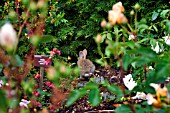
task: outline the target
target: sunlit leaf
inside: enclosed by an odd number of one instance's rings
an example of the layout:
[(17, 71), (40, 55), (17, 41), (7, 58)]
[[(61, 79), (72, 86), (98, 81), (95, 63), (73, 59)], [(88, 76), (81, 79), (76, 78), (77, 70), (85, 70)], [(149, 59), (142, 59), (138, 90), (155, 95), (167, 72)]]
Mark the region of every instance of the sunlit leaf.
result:
[(153, 27), (156, 32), (158, 32), (158, 30), (156, 26), (154, 24)]
[(152, 14), (152, 21), (153, 21), (158, 17), (159, 13), (155, 12)]
[(107, 37), (109, 40), (113, 40), (112, 39), (111, 33), (107, 33)]
[(110, 49), (108, 48), (110, 47), (106, 47), (105, 51), (105, 55), (108, 57), (110, 57), (111, 53)]
[(96, 63), (97, 63), (103, 66), (104, 64), (104, 63), (103, 59), (96, 59)]
[(103, 34), (102, 37), (101, 43), (103, 43), (106, 37), (106, 34)]
[(167, 15), (169, 11), (170, 13), (170, 10), (168, 9), (164, 10), (160, 13), (160, 15), (163, 19), (164, 18), (166, 17), (166, 13)]

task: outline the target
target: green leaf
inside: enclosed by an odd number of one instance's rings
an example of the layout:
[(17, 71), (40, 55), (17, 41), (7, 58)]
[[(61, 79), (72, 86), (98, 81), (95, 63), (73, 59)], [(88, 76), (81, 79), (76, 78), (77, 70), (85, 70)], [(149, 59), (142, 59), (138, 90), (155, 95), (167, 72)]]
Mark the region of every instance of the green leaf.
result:
[(107, 47), (105, 49), (105, 55), (108, 57), (110, 57), (111, 53), (110, 49), (111, 48)]
[(0, 74), (2, 72), (3, 66), (4, 65), (0, 64)]
[(170, 21), (168, 21), (170, 20), (166, 21), (166, 29), (167, 33), (170, 33)]
[(145, 109), (144, 109), (140, 106), (142, 105), (136, 104), (135, 108), (136, 106), (136, 113), (145, 113), (146, 112)]
[(106, 37), (106, 34), (103, 34), (102, 37), (101, 43), (103, 43)]
[(100, 83), (104, 86), (109, 86), (110, 85), (108, 81), (109, 80), (105, 80)]
[(36, 35), (34, 35), (30, 38), (32, 39), (30, 40), (33, 45), (36, 46), (38, 45), (40, 41), (40, 37)]
[(107, 37), (109, 40), (113, 40), (112, 39), (111, 33), (107, 33)]
[(148, 21), (144, 18), (142, 18), (138, 24), (146, 24), (147, 22)]
[(24, 90), (24, 92), (28, 93), (26, 94), (31, 94), (33, 90), (35, 85), (35, 81), (32, 79), (25, 81), (23, 80), (21, 83), (21, 85)]
[(8, 105), (7, 107), (7, 101), (5, 95), (6, 94), (2, 91), (4, 90), (0, 90), (0, 112), (5, 113), (7, 113), (7, 109)]
[(152, 60), (150, 61), (157, 60), (157, 54), (152, 50), (148, 48), (141, 47), (141, 48), (133, 50), (135, 51), (133, 52), (137, 54), (138, 53), (145, 57), (151, 58), (149, 59)]
[(123, 97), (123, 91), (117, 86), (113, 84), (111, 86), (107, 86), (108, 90), (112, 93), (114, 94), (119, 98)]
[(45, 43), (53, 41), (55, 37), (51, 35), (44, 35), (40, 38), (39, 42), (40, 40), (40, 43)]
[(170, 10), (168, 9), (164, 10), (160, 13), (160, 15), (163, 19), (164, 18), (165, 18), (167, 13), (170, 12)]
[(129, 59), (131, 59), (129, 54), (125, 54), (123, 57), (123, 66), (126, 72), (126, 70), (127, 70), (129, 65), (131, 62), (131, 60)]
[(150, 58), (142, 56), (143, 57), (135, 57), (138, 58), (136, 62), (135, 66), (140, 67), (144, 65), (149, 63), (151, 61)]
[(132, 112), (128, 106), (129, 105), (122, 105), (120, 106), (115, 109), (115, 113), (131, 113)]
[(158, 32), (158, 30), (156, 26), (154, 24), (153, 27), (156, 32)]
[(81, 89), (77, 90), (72, 91), (68, 98), (66, 105), (68, 107), (71, 105), (77, 100), (83, 96), (87, 94), (87, 90)]
[(152, 21), (153, 21), (158, 17), (159, 13), (155, 12), (154, 11), (152, 17)]
[(91, 104), (93, 105), (91, 106), (96, 106), (100, 104), (101, 100), (100, 93), (99, 89), (91, 89), (89, 94), (88, 99), (90, 103)]
[(37, 90), (40, 94), (41, 95), (52, 96), (52, 94), (48, 92), (44, 91), (40, 89), (37, 89)]
[(84, 88), (85, 89), (89, 90), (90, 89), (98, 89), (98, 84), (97, 84), (93, 82), (88, 82)]
[(96, 63), (97, 63), (103, 66), (104, 64), (104, 62), (102, 58), (100, 59), (96, 59)]
[(138, 25), (138, 29), (140, 32), (141, 33), (145, 32), (144, 31), (148, 29), (148, 25), (144, 24), (140, 24), (142, 25)]
[(132, 49), (134, 49), (135, 45), (136, 44), (132, 41), (128, 41), (130, 42), (126, 42), (127, 46), (131, 48)]
[(24, 63), (20, 57), (19, 55), (15, 55), (16, 63), (17, 66), (22, 66)]
[(17, 104), (19, 103), (17, 99), (15, 98), (11, 100), (10, 100), (9, 104), (10, 108), (14, 108), (19, 105)]
[[(158, 65), (157, 63), (155, 70), (156, 68), (156, 79), (157, 79), (161, 82), (163, 82), (169, 75), (169, 71), (170, 73), (169, 68), (169, 61), (162, 61), (162, 60), (158, 62)], [(161, 79), (162, 79), (162, 80), (161, 81)]]
[(149, 85), (151, 84), (147, 82), (145, 82), (141, 84), (140, 83), (136, 86), (134, 87), (133, 91), (140, 92), (144, 92), (148, 93), (155, 94), (155, 89)]
[(156, 93), (154, 88), (150, 86), (145, 87), (143, 88), (143, 92), (152, 93), (150, 94), (155, 94)]

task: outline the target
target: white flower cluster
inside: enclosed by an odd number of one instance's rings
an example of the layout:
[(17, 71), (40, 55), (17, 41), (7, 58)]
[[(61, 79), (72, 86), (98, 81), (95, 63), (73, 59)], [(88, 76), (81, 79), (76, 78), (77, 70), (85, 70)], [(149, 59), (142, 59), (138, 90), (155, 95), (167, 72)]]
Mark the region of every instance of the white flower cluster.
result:
[(19, 104), (21, 107), (25, 107), (28, 108), (28, 103), (29, 105), (30, 101), (24, 99), (23, 98)]
[[(154, 103), (158, 103), (156, 99), (155, 99), (153, 94), (147, 93), (149, 94), (145, 94), (144, 92), (137, 92), (136, 96), (132, 97), (132, 99), (138, 99), (147, 100), (148, 105), (152, 105)], [(159, 84), (151, 83), (150, 82), (150, 86), (154, 88), (157, 93), (159, 92), (157, 91), (161, 89), (161, 93), (166, 93), (163, 91), (166, 91), (166, 88), (162, 90), (162, 89)]]
[(152, 104), (155, 100), (152, 94), (150, 94), (150, 93), (146, 95), (146, 98), (148, 105), (152, 105)]
[(146, 100), (146, 94), (143, 92), (138, 92), (137, 91), (136, 96), (132, 97), (132, 99), (137, 99)]
[(130, 34), (128, 40), (132, 40), (136, 38), (135, 37), (132, 33), (131, 36)]
[(8, 23), (7, 23), (3, 25), (0, 30), (0, 45), (5, 48), (5, 49), (10, 51), (14, 49), (14, 47), (15, 49), (18, 43), (18, 39), (16, 33), (16, 32), (13, 27), (12, 24)]
[(126, 75), (123, 79), (124, 85), (129, 89), (127, 90), (132, 90), (136, 85), (137, 87), (137, 83), (134, 81), (133, 80), (132, 76), (133, 75), (130, 74)]
[[(163, 51), (163, 45), (158, 46), (160, 45), (158, 44), (160, 43), (156, 42), (156, 46), (155, 47), (152, 45), (151, 44), (151, 49), (157, 53), (159, 53)], [(161, 48), (159, 47), (161, 46)]]
[[(155, 102), (155, 99), (152, 94), (148, 93), (146, 96), (146, 98), (148, 105), (152, 105), (153, 102)], [(150, 83), (150, 86), (154, 88), (156, 91), (160, 86), (159, 85), (154, 83)]]

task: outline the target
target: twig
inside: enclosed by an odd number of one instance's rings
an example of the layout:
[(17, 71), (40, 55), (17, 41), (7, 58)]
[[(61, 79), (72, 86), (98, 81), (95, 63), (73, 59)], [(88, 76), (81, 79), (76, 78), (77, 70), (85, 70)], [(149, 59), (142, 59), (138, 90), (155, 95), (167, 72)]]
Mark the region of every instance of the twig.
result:
[[(26, 23), (27, 23), (28, 17), (24, 20), (24, 21), (22, 25), (20, 27), (18, 34), (18, 39), (20, 37), (22, 30)], [(30, 11), (30, 9), (28, 9), (26, 13), (26, 16), (28, 16)]]
[(19, 4), (18, 0), (15, 1), (16, 9), (16, 13), (18, 17), (18, 21), (20, 27), (20, 24), (21, 26), (20, 19), (18, 8)]
[(144, 80), (146, 80), (146, 76), (147, 70), (146, 65), (143, 66), (144, 70)]

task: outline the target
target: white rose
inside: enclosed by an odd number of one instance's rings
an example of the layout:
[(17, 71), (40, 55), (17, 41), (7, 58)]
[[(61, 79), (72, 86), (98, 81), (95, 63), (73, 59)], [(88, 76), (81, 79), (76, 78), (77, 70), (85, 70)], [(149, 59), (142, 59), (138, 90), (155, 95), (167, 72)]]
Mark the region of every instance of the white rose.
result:
[(166, 44), (170, 46), (170, 36), (161, 37), (164, 39), (164, 40)]
[(16, 33), (16, 32), (13, 27), (12, 24), (8, 23), (7, 23), (3, 25), (0, 30), (0, 45), (7, 49), (8, 50), (13, 50), (15, 47), (16, 49), (16, 47), (18, 43), (18, 39)]
[(137, 87), (137, 83), (134, 81), (133, 80), (132, 76), (133, 75), (130, 74), (126, 75), (123, 79), (124, 85), (129, 89), (127, 90), (132, 90), (136, 85)]

